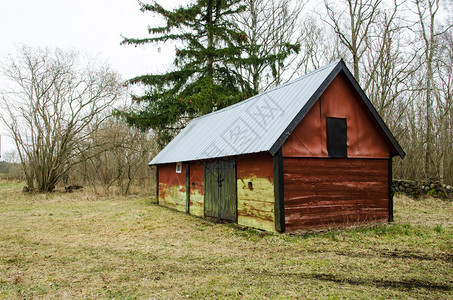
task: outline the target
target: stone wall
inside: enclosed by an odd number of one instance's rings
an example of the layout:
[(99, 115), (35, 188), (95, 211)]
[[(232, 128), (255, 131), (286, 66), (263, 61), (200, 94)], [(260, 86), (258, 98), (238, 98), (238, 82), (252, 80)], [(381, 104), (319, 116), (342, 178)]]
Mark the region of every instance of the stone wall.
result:
[(450, 185), (445, 185), (438, 182), (418, 181), (404, 180), (400, 180), (394, 179), (393, 181), (392, 190), (393, 192), (406, 194), (412, 196), (418, 197), (422, 195), (430, 195), (434, 197), (445, 198), (449, 197), (453, 197), (453, 187)]

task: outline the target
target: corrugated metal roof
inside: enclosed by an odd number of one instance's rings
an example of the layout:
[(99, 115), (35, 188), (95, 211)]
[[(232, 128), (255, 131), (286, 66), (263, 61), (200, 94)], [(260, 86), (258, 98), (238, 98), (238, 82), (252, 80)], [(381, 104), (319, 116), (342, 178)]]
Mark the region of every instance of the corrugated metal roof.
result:
[(274, 154), (288, 136), (292, 130), (338, 73), (342, 69), (346, 68), (342, 60), (338, 60), (300, 78), (262, 93), (239, 103), (203, 116), (193, 120), (151, 161), (149, 165), (185, 161), (189, 161), (268, 151)]

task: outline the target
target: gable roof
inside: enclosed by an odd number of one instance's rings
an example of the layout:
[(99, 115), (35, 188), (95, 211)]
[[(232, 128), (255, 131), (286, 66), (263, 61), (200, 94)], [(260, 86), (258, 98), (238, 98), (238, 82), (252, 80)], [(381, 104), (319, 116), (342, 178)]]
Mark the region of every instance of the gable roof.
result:
[(393, 147), (397, 151), (391, 155), (405, 156), (404, 152), (346, 66), (342, 59), (340, 59), (299, 78), (238, 103), (192, 120), (150, 163), (150, 165), (184, 161), (189, 161), (247, 154), (268, 151), (272, 156), (277, 152), (295, 128), (334, 79), (340, 72), (344, 74), (379, 125)]

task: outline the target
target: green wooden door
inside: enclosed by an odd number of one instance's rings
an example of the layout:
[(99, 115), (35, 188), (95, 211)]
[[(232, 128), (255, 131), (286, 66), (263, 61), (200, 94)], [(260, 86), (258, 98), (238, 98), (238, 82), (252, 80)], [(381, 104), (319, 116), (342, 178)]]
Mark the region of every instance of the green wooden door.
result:
[(205, 212), (205, 216), (218, 218), (221, 219), (233, 221), (237, 222), (237, 203), (236, 180), (236, 165), (235, 160), (218, 160), (205, 163), (205, 198), (204, 202)]
[(205, 180), (204, 206), (205, 216), (212, 217), (219, 217), (220, 205), (220, 201), (216, 201), (219, 199), (218, 176), (219, 176), (218, 165), (217, 161), (213, 162), (205, 163), (205, 170), (204, 174)]
[(220, 218), (226, 220), (237, 221), (237, 200), (236, 177), (236, 165), (235, 160), (220, 160), (219, 163), (219, 197), (221, 204)]

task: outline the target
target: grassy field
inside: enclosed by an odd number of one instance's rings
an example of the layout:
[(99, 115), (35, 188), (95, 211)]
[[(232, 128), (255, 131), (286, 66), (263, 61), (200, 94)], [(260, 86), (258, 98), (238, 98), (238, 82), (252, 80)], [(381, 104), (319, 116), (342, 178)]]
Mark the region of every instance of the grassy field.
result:
[(299, 236), (286, 234), (276, 235), (238, 227), (231, 224), (218, 224), (159, 207), (144, 196), (117, 197), (109, 196), (97, 196), (81, 190), (71, 194), (58, 193), (29, 195), (21, 192), (22, 184), (0, 182), (0, 298), (88, 298), (92, 299), (177, 298), (305, 298), (312, 299), (391, 298), (410, 299), (419, 298), (442, 299), (453, 298), (453, 203), (435, 199), (414, 200), (400, 195), (395, 200), (395, 224), (375, 227), (349, 229)]

